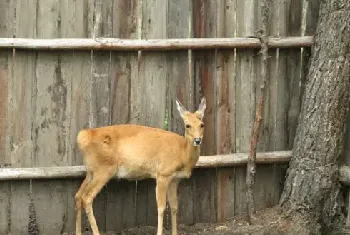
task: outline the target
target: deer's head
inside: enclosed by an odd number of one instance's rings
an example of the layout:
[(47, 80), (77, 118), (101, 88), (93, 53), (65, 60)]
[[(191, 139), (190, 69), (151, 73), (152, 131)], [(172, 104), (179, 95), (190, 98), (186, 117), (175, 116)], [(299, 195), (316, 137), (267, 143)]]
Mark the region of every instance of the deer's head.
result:
[(204, 124), (203, 122), (204, 112), (206, 108), (206, 101), (204, 97), (203, 97), (200, 104), (198, 109), (196, 112), (192, 113), (186, 110), (184, 106), (177, 100), (176, 99), (177, 108), (184, 122), (185, 126), (185, 138), (189, 140), (195, 146), (199, 146), (202, 142), (204, 131)]

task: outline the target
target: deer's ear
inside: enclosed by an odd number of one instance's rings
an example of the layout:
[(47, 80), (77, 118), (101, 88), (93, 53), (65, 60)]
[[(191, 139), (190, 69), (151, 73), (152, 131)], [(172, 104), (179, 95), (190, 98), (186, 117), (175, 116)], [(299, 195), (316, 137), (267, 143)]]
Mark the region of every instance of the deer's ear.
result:
[(186, 114), (187, 112), (188, 114), (188, 112), (184, 106), (177, 100), (176, 101), (177, 108), (179, 112), (181, 117), (184, 118)]
[(204, 114), (206, 107), (206, 100), (204, 96), (201, 100), (201, 102), (198, 109), (195, 113), (198, 117), (198, 118), (202, 120), (204, 116)]

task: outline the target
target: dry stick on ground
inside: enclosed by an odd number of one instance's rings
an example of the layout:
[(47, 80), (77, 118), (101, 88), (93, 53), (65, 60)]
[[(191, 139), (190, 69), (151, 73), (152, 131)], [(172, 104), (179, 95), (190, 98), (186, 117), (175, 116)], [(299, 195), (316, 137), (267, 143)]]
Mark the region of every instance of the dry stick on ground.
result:
[(253, 192), (254, 192), (255, 177), (256, 169), (256, 150), (259, 137), (260, 128), (262, 120), (265, 94), (265, 89), (267, 81), (268, 57), (268, 42), (266, 34), (267, 26), (269, 19), (270, 0), (263, 0), (261, 9), (262, 13), (262, 26), (260, 32), (260, 40), (262, 45), (260, 53), (261, 53), (261, 71), (262, 83), (260, 87), (261, 93), (259, 97), (258, 103), (256, 107), (256, 112), (254, 124), (253, 132), (250, 144), (250, 150), (248, 158), (247, 171), (246, 182), (247, 188), (246, 199), (248, 214), (249, 223), (253, 222), (252, 221), (253, 215), (255, 211), (254, 198)]

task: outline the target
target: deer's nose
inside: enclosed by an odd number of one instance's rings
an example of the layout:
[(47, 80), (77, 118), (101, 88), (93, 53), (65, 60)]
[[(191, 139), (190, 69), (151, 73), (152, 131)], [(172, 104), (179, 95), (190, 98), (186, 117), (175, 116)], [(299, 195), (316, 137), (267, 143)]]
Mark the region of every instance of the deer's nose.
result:
[(197, 146), (201, 144), (202, 139), (200, 138), (194, 138), (194, 145)]

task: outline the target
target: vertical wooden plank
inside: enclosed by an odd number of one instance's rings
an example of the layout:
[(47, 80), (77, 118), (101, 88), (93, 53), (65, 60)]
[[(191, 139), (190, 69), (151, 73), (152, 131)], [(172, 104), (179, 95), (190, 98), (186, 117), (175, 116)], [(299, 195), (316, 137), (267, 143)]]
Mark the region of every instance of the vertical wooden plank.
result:
[(194, 223), (205, 223), (216, 222), (217, 217), (216, 212), (216, 169), (197, 169), (192, 174), (193, 179), (193, 183), (194, 213)]
[[(236, 80), (236, 87), (235, 91), (236, 97), (236, 113), (238, 114), (236, 117), (236, 152), (248, 152), (253, 124), (255, 107), (256, 101), (255, 92), (257, 73), (257, 61), (256, 61), (258, 50), (237, 49)], [(255, 21), (256, 21), (257, 7), (260, 3), (258, 0), (248, 0), (244, 1), (237, 1), (236, 17), (237, 21), (237, 37), (245, 37), (253, 35), (255, 30), (257, 29)], [(246, 167), (235, 167), (235, 214), (242, 214), (246, 212), (245, 196), (246, 194), (245, 175)]]
[[(178, 223), (181, 224), (185, 224), (190, 225), (194, 224), (194, 219), (193, 208), (194, 200), (193, 202), (194, 197), (193, 192), (193, 176), (189, 179), (185, 179), (180, 181), (179, 185), (178, 194), (179, 201), (178, 210)], [(171, 218), (171, 214), (169, 212), (169, 218)]]
[[(37, 54), (36, 59), (35, 75), (33, 80), (32, 99), (32, 113), (33, 117), (32, 134), (34, 147), (32, 151), (34, 162), (33, 166), (62, 166), (67, 164), (68, 158), (68, 143), (69, 139), (68, 132), (69, 129), (70, 85), (65, 79), (62, 72), (62, 66), (65, 62), (60, 52), (46, 52), (44, 51)], [(60, 233), (65, 227), (67, 215), (67, 196), (65, 184), (64, 180), (44, 181), (38, 180), (33, 182), (32, 188), (33, 208), (40, 233)], [(39, 30), (36, 31), (36, 37), (41, 38), (54, 38), (61, 37), (61, 14), (60, 1), (56, 0), (44, 1), (38, 0), (36, 6), (37, 11), (36, 26)]]
[[(82, 129), (89, 127), (89, 108), (91, 84), (90, 82), (91, 68), (90, 52), (73, 52), (66, 56), (66, 57), (69, 62), (63, 66), (63, 75), (65, 79), (70, 82), (71, 90), (70, 103), (69, 124), (70, 128), (69, 132), (68, 155), (68, 160), (67, 164), (72, 165), (82, 165), (83, 163), (81, 154), (77, 147), (76, 142), (77, 133)], [(75, 231), (75, 201), (74, 196), (83, 180), (81, 179), (77, 179), (75, 180), (69, 180), (67, 183), (67, 223), (66, 228), (66, 232)], [(83, 218), (86, 219), (85, 213), (83, 213)]]
[[(285, 149), (285, 147), (287, 140), (286, 130), (287, 116), (285, 103), (287, 102), (285, 97), (288, 92), (285, 80), (286, 56), (278, 50), (269, 50), (269, 69), (268, 74), (269, 78), (264, 107), (264, 119), (258, 147), (258, 151), (272, 151)], [(260, 165), (257, 170), (256, 180), (254, 192), (255, 196), (256, 209), (258, 210), (278, 204), (281, 184), (280, 186), (279, 182), (281, 168), (276, 165)], [(285, 35), (286, 21), (285, 10), (287, 6), (287, 1), (281, 1), (279, 2), (273, 2), (271, 6), (270, 23), (268, 26), (268, 35), (273, 36), (279, 36), (281, 31), (281, 35)], [(257, 84), (257, 97), (260, 96), (260, 90)], [(258, 84), (260, 84), (262, 79), (257, 79)], [(260, 63), (261, 57), (258, 58), (258, 63)], [(262, 11), (259, 7), (258, 12)], [(269, 184), (265, 182), (274, 182)]]
[[(215, 84), (216, 76), (216, 57), (217, 53), (214, 51), (197, 51), (193, 52), (194, 66), (195, 92), (195, 107), (198, 108), (198, 105), (202, 96), (206, 97), (206, 105), (207, 105), (204, 118), (205, 130), (203, 141), (203, 145), (201, 147), (201, 155), (205, 155), (216, 154), (216, 147), (217, 145), (215, 136), (216, 134), (216, 88)], [(212, 171), (199, 171), (195, 170), (193, 177), (194, 215), (194, 223), (203, 222), (216, 221), (216, 191), (212, 191), (216, 186), (216, 170)], [(193, 1), (193, 30), (195, 38), (212, 37), (216, 37), (216, 32), (217, 2), (204, 0), (199, 1)], [(202, 197), (198, 200), (198, 195), (204, 191), (206, 191), (210, 195)]]
[(148, 180), (146, 181), (148, 181), (147, 188), (147, 220), (147, 225), (153, 226), (157, 226), (158, 218), (158, 214), (156, 198), (156, 181), (152, 179)]
[[(302, 93), (301, 86), (302, 78), (301, 55), (302, 49), (290, 49), (288, 50), (280, 49), (280, 54), (286, 56), (286, 72), (286, 78), (285, 82), (289, 96), (285, 105), (286, 105), (287, 119), (286, 127), (287, 135), (285, 149), (293, 149), (294, 140), (298, 123), (299, 115), (301, 107), (301, 101)], [(302, 26), (303, 4), (303, 0), (290, 0), (286, 6), (284, 15), (287, 21), (286, 28), (286, 36), (302, 36)], [(279, 187), (278, 198), (280, 198), (284, 185), (284, 179), (288, 167), (289, 166), (285, 164), (278, 167), (280, 168), (278, 183), (276, 180), (276, 184), (279, 183)]]
[(124, 217), (122, 206), (123, 205), (122, 196), (125, 190), (123, 189), (122, 184), (118, 181), (114, 179), (112, 179), (107, 185), (107, 198), (106, 219), (106, 232), (120, 232), (122, 229), (122, 220)]
[[(37, 58), (36, 74), (34, 84), (34, 95), (36, 98), (33, 109), (35, 120), (33, 124), (34, 140), (34, 152), (35, 166), (59, 166), (66, 165), (68, 160), (68, 149), (67, 145), (68, 135), (68, 121), (67, 116), (68, 112), (67, 108), (70, 94), (68, 94), (69, 86), (64, 79), (61, 66), (63, 62), (60, 55), (56, 53), (41, 52)], [(39, 227), (39, 231), (44, 233), (55, 232), (60, 232), (65, 225), (67, 199), (63, 180), (52, 181), (48, 184), (40, 180), (33, 182), (33, 198), (37, 214), (37, 220)], [(48, 187), (50, 187), (50, 194), (48, 194)], [(48, 206), (46, 207), (40, 206), (43, 204)]]
[(136, 226), (136, 187), (135, 182), (123, 181), (120, 184), (119, 188), (121, 188), (121, 194), (119, 194), (121, 201), (122, 218), (121, 223), (123, 229), (131, 228)]
[[(133, 76), (137, 74), (137, 52), (111, 52), (110, 68), (111, 72), (110, 105), (110, 114), (111, 124), (120, 124), (129, 123), (131, 120), (132, 105), (131, 101), (132, 81), (138, 78)], [(114, 180), (108, 183), (107, 192), (106, 225), (106, 231), (112, 231), (119, 232), (123, 229), (136, 226), (136, 181), (116, 181)], [(137, 20), (138, 6), (139, 2), (135, 0), (131, 1), (125, 1), (117, 0), (113, 2), (112, 29), (112, 36), (118, 38), (127, 38), (129, 39), (137, 37)]]
[(11, 200), (10, 187), (10, 183), (8, 182), (1, 182), (0, 185), (0, 206), (2, 209), (0, 212), (0, 233), (3, 234), (9, 234), (11, 231), (10, 216), (11, 218), (11, 208), (10, 204)]
[[(0, 85), (2, 89), (0, 96), (0, 167), (11, 167), (11, 160), (9, 154), (10, 151), (9, 146), (9, 141), (8, 137), (9, 132), (8, 127), (11, 123), (9, 102), (11, 101), (10, 81), (12, 77), (11, 68), (12, 70), (12, 50), (0, 50)], [(6, 234), (10, 233), (11, 223), (11, 205), (10, 182), (0, 182), (0, 208), (3, 208), (0, 214), (0, 234)], [(14, 32), (13, 24), (14, 20), (13, 1), (2, 1), (0, 4), (0, 37), (12, 37)]]
[[(9, 114), (11, 115), (12, 125), (10, 131), (11, 134), (10, 145), (11, 152), (7, 153), (11, 157), (12, 167), (29, 167), (33, 166), (33, 161), (32, 154), (33, 146), (31, 138), (32, 134), (31, 130), (32, 126), (32, 114), (31, 107), (32, 103), (31, 99), (32, 95), (32, 83), (34, 75), (35, 61), (35, 52), (16, 51), (16, 55), (14, 61), (14, 73), (10, 83), (11, 85), (10, 89), (13, 97), (13, 102), (11, 106)], [(12, 197), (11, 202), (12, 207), (11, 216), (11, 232), (15, 234), (27, 232), (30, 213), (29, 209), (30, 203), (28, 195), (29, 189), (29, 181), (13, 181), (11, 184), (11, 193)]]
[[(91, 61), (92, 65), (90, 79), (91, 84), (90, 104), (89, 127), (95, 127), (106, 126), (111, 123), (110, 108), (111, 102), (110, 98), (111, 80), (111, 51), (91, 51)], [(112, 26), (113, 22), (113, 1), (92, 0), (94, 1), (89, 1), (88, 8), (88, 16), (89, 20), (88, 29), (88, 34), (92, 37), (111, 37), (113, 30)], [(107, 190), (105, 186), (98, 194), (95, 199), (93, 204), (94, 212), (99, 229), (102, 232), (106, 231)]]
[(60, 36), (63, 38), (84, 38), (88, 37), (88, 9), (88, 1), (80, 0), (71, 1), (69, 0), (60, 0), (60, 23), (61, 27), (59, 28), (60, 32)]
[(32, 151), (33, 147), (31, 138), (32, 134), (31, 130), (32, 126), (32, 111), (31, 107), (32, 103), (31, 99), (32, 95), (32, 85), (35, 74), (33, 69), (35, 65), (35, 53), (28, 51), (16, 51), (14, 62), (13, 79), (11, 79), (9, 89), (11, 90), (12, 98), (11, 106), (9, 112), (12, 123), (10, 127), (11, 138), (10, 139), (10, 145), (11, 153), (10, 151), (11, 162), (13, 167), (29, 167), (33, 165)]
[[(190, 66), (192, 59), (190, 51), (183, 51), (179, 52), (172, 52), (168, 53), (169, 87), (168, 110), (168, 116), (169, 130), (184, 136), (184, 123), (177, 110), (175, 100), (178, 99), (189, 111), (194, 111), (196, 107), (193, 105), (194, 97), (194, 86), (192, 66)], [(182, 0), (180, 1), (168, 1), (168, 12), (167, 21), (168, 26), (167, 38), (185, 38), (192, 37), (192, 6), (191, 1)], [(179, 199), (178, 221), (180, 223), (193, 224), (193, 202), (191, 199), (193, 198), (192, 185), (193, 178), (180, 182), (178, 191)], [(168, 207), (166, 213), (167, 218), (166, 225), (170, 226), (170, 220), (171, 216), (169, 206)]]
[[(113, 57), (111, 66), (112, 66), (111, 104), (111, 119), (113, 124), (129, 123), (131, 119), (130, 115), (131, 113), (131, 103), (130, 99), (131, 91), (131, 80), (134, 79), (133, 74), (138, 74), (132, 71), (137, 69), (137, 54), (133, 52), (131, 53), (123, 53), (119, 52), (117, 53), (112, 53)], [(136, 190), (136, 181), (121, 181), (123, 182), (113, 181), (109, 183), (107, 199), (106, 224), (107, 231), (121, 231), (121, 229), (126, 228), (134, 227), (136, 222), (136, 196), (135, 198)], [(109, 201), (115, 202), (115, 197), (122, 198), (122, 201), (116, 201), (121, 203), (114, 205), (124, 212), (119, 216), (121, 220), (116, 221), (114, 220), (115, 216), (115, 208), (111, 207)], [(117, 191), (113, 188), (117, 187)]]
[[(216, 69), (216, 86), (217, 104), (216, 117), (217, 121), (216, 126), (217, 132), (216, 136), (217, 148), (216, 152), (219, 154), (225, 154), (235, 152), (235, 85), (235, 50), (217, 50)], [(222, 222), (229, 218), (234, 216), (234, 194), (235, 190), (234, 183), (234, 168), (220, 168), (217, 172), (217, 218), (218, 222)], [(235, 37), (236, 29), (236, 1), (232, 0), (218, 1), (217, 14), (217, 37)]]
[[(111, 72), (111, 56), (110, 52), (102, 51), (93, 51), (92, 56), (92, 82), (91, 101), (92, 113), (90, 114), (91, 122), (92, 127), (104, 126), (110, 124), (110, 114), (109, 110), (110, 104), (110, 94)], [(93, 17), (94, 19), (93, 28), (89, 29), (93, 37), (111, 37), (112, 33), (112, 25), (113, 17), (112, 13), (113, 7), (113, 2), (111, 1), (106, 2), (99, 0), (94, 0), (92, 5), (89, 6), (89, 11), (93, 11)]]
[[(216, 97), (215, 83), (216, 75), (215, 71), (216, 51), (194, 51), (195, 81), (196, 91), (195, 104), (198, 105), (202, 96), (206, 96), (206, 112), (203, 120), (206, 124), (205, 128), (205, 132), (203, 140), (203, 145), (201, 148), (201, 155), (211, 155), (216, 153), (216, 141), (215, 137), (216, 131), (215, 119)], [(216, 37), (216, 14), (217, 3), (207, 0), (193, 1), (193, 12), (194, 38), (212, 37)]]
[[(141, 119), (141, 110), (142, 100), (140, 95), (142, 90), (142, 86), (143, 84), (141, 79), (140, 72), (142, 60), (142, 52), (138, 51), (137, 69), (137, 73), (134, 73), (132, 77), (136, 77), (138, 79), (132, 79), (131, 82), (130, 99), (132, 107), (130, 111), (131, 113), (131, 118), (130, 123), (140, 123)], [(147, 225), (148, 193), (148, 184), (150, 180), (143, 180), (141, 181), (136, 181), (136, 225), (141, 226)], [(137, 38), (140, 39), (142, 38), (143, 30), (142, 31), (143, 15), (143, 1), (138, 1), (137, 12)]]
[[(7, 124), (9, 120), (8, 115), (8, 83), (9, 75), (8, 58), (11, 54), (10, 55), (11, 51), (7, 50), (2, 50), (0, 53), (0, 85), (2, 89), (0, 96), (0, 111), (1, 109), (0, 118), (0, 168), (5, 167), (9, 167), (11, 166), (9, 157), (7, 144)], [(10, 219), (11, 215), (11, 207), (10, 182), (0, 182), (0, 208), (3, 208), (0, 213), (0, 233), (5, 234), (9, 233), (11, 224), (9, 224)], [(0, 32), (4, 29), (0, 28)], [(6, 9), (4, 5), (2, 6)]]
[(147, 214), (148, 204), (148, 184), (149, 186), (151, 180), (143, 180), (141, 181), (137, 181), (137, 189), (136, 194), (137, 192), (136, 201), (136, 224), (139, 226), (143, 226), (147, 225), (147, 220), (148, 212)]
[[(141, 115), (139, 120), (141, 124), (162, 128), (164, 127), (166, 109), (167, 99), (167, 85), (168, 81), (167, 72), (167, 61), (165, 53), (151, 52), (142, 52), (142, 56), (139, 59), (139, 80), (141, 83), (141, 91), (143, 95), (141, 102)], [(161, 0), (151, 0), (149, 1), (142, 1), (142, 19), (141, 36), (143, 39), (162, 38), (167, 38), (167, 1)], [(157, 211), (155, 191), (155, 183), (153, 179), (152, 181), (149, 181), (147, 193), (148, 193), (147, 206), (147, 225), (157, 225)]]
[[(34, 90), (33, 112), (35, 123), (33, 127), (35, 145), (34, 152), (35, 161), (37, 166), (54, 166), (65, 165), (66, 159), (65, 127), (68, 122), (65, 115), (67, 102), (67, 85), (62, 76), (61, 65), (63, 62), (58, 52), (42, 52), (38, 53), (36, 60), (36, 65), (35, 78), (33, 82)], [(37, 32), (37, 38), (56, 38), (60, 36), (56, 27), (60, 12), (59, 7), (59, 2), (56, 0), (44, 1), (38, 0), (37, 25), (41, 30)], [(58, 144), (47, 144), (49, 142)]]
[[(133, 52), (131, 53), (124, 53), (118, 52), (116, 53), (112, 53), (113, 56), (111, 66), (112, 73), (111, 96), (111, 120), (113, 124), (129, 123), (131, 119), (130, 115), (131, 113), (131, 103), (130, 99), (131, 91), (131, 80), (134, 79), (133, 75), (137, 69), (137, 54)], [(135, 198), (136, 190), (136, 181), (121, 181), (123, 182), (113, 181), (109, 183), (107, 199), (106, 226), (107, 231), (121, 231), (121, 229), (126, 228), (134, 227), (136, 222), (136, 196)], [(109, 201), (115, 202), (115, 196), (123, 200), (121, 201), (117, 201), (116, 207), (123, 212), (117, 222), (114, 220), (115, 216), (115, 208), (111, 207)], [(116, 186), (117, 190), (114, 189)]]
[[(188, 50), (183, 52), (170, 52), (168, 57), (169, 71), (169, 116), (169, 130), (182, 135), (184, 134), (184, 124), (182, 119), (179, 114), (175, 104), (175, 100), (178, 99), (188, 110), (193, 112), (198, 105), (193, 106), (194, 90), (194, 84), (192, 74), (189, 65), (189, 54)], [(192, 7), (189, 1), (183, 0), (179, 1), (168, 1), (168, 38), (186, 38), (191, 37), (191, 33), (192, 29), (190, 28), (192, 19), (191, 20), (192, 14), (191, 16)]]
[[(286, 52), (281, 49), (279, 50), (283, 53), (288, 53), (287, 56), (286, 62), (289, 66), (286, 66), (286, 83), (288, 87), (289, 95), (287, 106), (288, 112), (288, 117), (286, 126), (288, 131), (287, 148), (292, 149), (299, 116), (301, 100), (301, 89), (300, 85), (301, 79), (301, 49), (291, 49)], [(285, 15), (289, 16), (288, 18), (287, 33), (286, 31), (287, 36), (302, 36), (302, 24), (303, 0), (290, 0), (288, 7), (286, 10)]]
[[(140, 73), (142, 84), (142, 92), (143, 96), (142, 100), (141, 111), (142, 115), (140, 119), (141, 123), (147, 125), (162, 128), (164, 127), (166, 104), (167, 67), (166, 55), (163, 53), (144, 52), (143, 51), (141, 61), (138, 62), (141, 63)], [(167, 38), (166, 29), (167, 1), (159, 0), (151, 0), (149, 1), (143, 1), (142, 11), (143, 9), (142, 22), (142, 39), (162, 38)]]
[[(319, 0), (303, 0), (303, 5), (305, 9), (305, 13), (303, 14), (302, 29), (302, 35), (305, 36), (311, 36), (315, 34), (316, 32), (317, 25), (319, 14), (319, 9), (321, 1)], [(305, 81), (308, 73), (310, 60), (311, 56), (311, 47), (307, 48), (302, 48), (301, 69), (302, 67), (301, 76), (301, 93), (302, 95), (305, 87)], [(300, 98), (300, 102), (301, 104), (301, 100)]]
[[(31, 109), (32, 103), (32, 86), (35, 75), (35, 67), (36, 53), (31, 51), (25, 51), (17, 50), (15, 53), (13, 78), (10, 82), (10, 86), (12, 97), (11, 116), (12, 124), (10, 132), (11, 132), (11, 160), (14, 167), (29, 167), (33, 165), (33, 159), (31, 154), (33, 149), (32, 140), (32, 107)], [(15, 37), (26, 37), (31, 38), (35, 37), (36, 27), (35, 23), (36, 19), (36, 8), (35, 4), (28, 4), (27, 2), (19, 1), (16, 6), (16, 13), (15, 17), (16, 21), (16, 26)]]
[[(9, 154), (13, 167), (29, 167), (33, 166), (33, 157), (32, 153), (33, 148), (32, 139), (32, 85), (35, 74), (35, 63), (36, 53), (31, 51), (22, 51), (14, 50), (13, 67), (13, 73), (9, 82), (9, 87), (12, 102), (9, 108), (9, 112), (11, 123), (9, 130), (9, 136), (11, 136), (9, 144)], [(30, 216), (34, 217), (29, 209), (33, 204), (30, 203), (29, 186), (29, 181), (13, 181), (11, 184), (11, 220), (10, 229), (12, 234), (18, 234), (27, 233), (30, 225), (33, 228), (37, 227), (36, 223), (30, 220)], [(14, 11), (13, 17), (14, 31), (14, 37), (23, 37), (34, 38), (36, 35), (36, 2), (29, 3), (21, 1), (15, 1), (10, 11)]]
[[(83, 128), (88, 128), (90, 84), (91, 57), (89, 52), (81, 51), (70, 51), (65, 53), (61, 53), (61, 60), (67, 62), (61, 64), (61, 71), (63, 79), (68, 85), (68, 89), (67, 93), (72, 95), (67, 97), (67, 113), (68, 121), (67, 125), (69, 129), (67, 139), (67, 143), (68, 153), (66, 165), (79, 165), (83, 164), (81, 154), (78, 150), (76, 143), (76, 138), (79, 131)], [(88, 1), (79, 0), (72, 2), (68, 0), (60, 0), (60, 36), (63, 38), (84, 38), (88, 37)], [(64, 181), (67, 194), (66, 216), (64, 229), (61, 232), (75, 232), (75, 194), (83, 180), (77, 179), (73, 179)], [(83, 213), (83, 219), (86, 219), (85, 213)]]
[[(264, 107), (264, 117), (261, 136), (259, 142), (258, 151), (272, 151), (285, 143), (285, 138), (286, 136), (284, 131), (279, 132), (279, 128), (285, 128), (284, 124), (285, 118), (283, 115), (279, 115), (280, 113), (284, 113), (284, 108), (279, 105), (284, 103), (285, 99), (284, 97), (278, 97), (278, 89), (282, 89), (282, 92), (286, 92), (284, 85), (284, 73), (279, 77), (280, 66), (285, 67), (284, 61), (280, 61), (279, 53), (279, 49), (274, 50), (269, 50), (269, 66), (268, 70), (269, 82), (266, 91), (266, 95)], [(258, 210), (265, 208), (269, 205), (276, 203), (275, 193), (277, 189), (275, 183), (267, 184), (265, 183), (276, 179), (277, 170), (275, 165), (265, 165), (263, 166), (258, 166), (254, 191), (256, 208)], [(270, 36), (279, 36), (279, 28), (281, 25), (279, 21), (281, 14), (280, 7), (282, 2), (272, 2), (270, 10), (270, 24), (267, 26), (268, 30), (267, 34)], [(257, 88), (259, 87), (261, 79), (257, 79)], [(256, 93), (257, 97), (261, 94), (259, 88)], [(261, 59), (259, 55), (258, 60), (259, 64)], [(259, 7), (258, 12), (262, 11)]]

